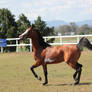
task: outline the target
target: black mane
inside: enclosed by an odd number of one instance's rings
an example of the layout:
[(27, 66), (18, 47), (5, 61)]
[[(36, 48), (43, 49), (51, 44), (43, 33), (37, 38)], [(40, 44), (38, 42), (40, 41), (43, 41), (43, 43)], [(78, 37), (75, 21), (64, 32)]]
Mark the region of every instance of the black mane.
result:
[(42, 48), (44, 49), (51, 46), (51, 45), (44, 41), (44, 40), (39, 31), (40, 30), (35, 31), (37, 32), (39, 39), (38, 38), (40, 46), (44, 47)]

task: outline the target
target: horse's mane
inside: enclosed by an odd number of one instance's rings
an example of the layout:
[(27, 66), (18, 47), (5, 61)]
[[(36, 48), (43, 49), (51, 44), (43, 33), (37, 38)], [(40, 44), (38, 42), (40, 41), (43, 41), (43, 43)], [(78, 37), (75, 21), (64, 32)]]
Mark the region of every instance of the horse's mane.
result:
[(38, 35), (39, 39), (38, 38), (39, 42), (40, 46), (42, 46), (45, 50), (46, 47), (50, 47), (51, 45), (44, 41), (44, 40), (39, 31), (40, 30), (36, 30), (36, 31)]

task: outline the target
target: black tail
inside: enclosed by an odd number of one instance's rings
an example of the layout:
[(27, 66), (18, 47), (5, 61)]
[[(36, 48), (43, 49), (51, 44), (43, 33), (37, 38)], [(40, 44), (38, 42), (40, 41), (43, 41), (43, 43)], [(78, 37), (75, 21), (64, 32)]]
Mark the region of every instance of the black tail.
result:
[(81, 50), (82, 52), (83, 48), (84, 47), (85, 47), (91, 50), (92, 50), (92, 45), (88, 39), (84, 37), (82, 37), (77, 45), (80, 51)]

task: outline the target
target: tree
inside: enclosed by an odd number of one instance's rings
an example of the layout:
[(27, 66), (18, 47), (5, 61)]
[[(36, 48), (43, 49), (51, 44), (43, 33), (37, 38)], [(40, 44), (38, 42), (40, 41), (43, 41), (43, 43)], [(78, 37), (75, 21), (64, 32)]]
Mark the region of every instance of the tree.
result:
[(37, 20), (35, 20), (34, 24), (37, 30), (38, 29), (39, 30), (42, 36), (49, 36), (47, 35), (51, 36), (49, 35), (54, 35), (54, 27), (49, 28), (51, 27), (47, 27), (46, 22), (40, 19), (42, 18), (39, 16), (38, 16)]
[(71, 29), (71, 31), (75, 33), (73, 34), (77, 34), (78, 29), (79, 27), (75, 24), (77, 23), (72, 22), (70, 23)]
[(24, 14), (22, 14), (18, 17), (20, 18), (17, 20), (18, 34), (18, 35), (22, 34), (30, 25), (30, 22)]
[(66, 35), (71, 33), (72, 32), (71, 28), (72, 27), (68, 25), (65, 25), (61, 26), (56, 30), (63, 35)]
[(81, 26), (78, 31), (79, 36), (80, 35), (89, 34), (91, 33), (92, 35), (92, 28), (90, 27), (86, 24), (82, 26)]
[(4, 9), (0, 9), (0, 38), (13, 38), (17, 36), (17, 26), (15, 21), (14, 16), (8, 9), (2, 8)]
[[(17, 27), (14, 16), (8, 9), (2, 8), (4, 9), (0, 9), (0, 38), (16, 38), (17, 36)], [(14, 47), (10, 48), (5, 49), (7, 48), (3, 49), (6, 51), (6, 50), (9, 51), (14, 51), (17, 49)], [(15, 42), (13, 41), (7, 41), (8, 44), (12, 43), (10, 44), (15, 44)]]

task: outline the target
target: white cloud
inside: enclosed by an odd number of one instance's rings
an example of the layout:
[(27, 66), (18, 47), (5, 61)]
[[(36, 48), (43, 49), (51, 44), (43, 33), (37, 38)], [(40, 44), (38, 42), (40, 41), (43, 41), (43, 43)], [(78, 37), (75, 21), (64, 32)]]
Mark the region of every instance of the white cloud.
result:
[(0, 8), (8, 8), (10, 6), (10, 2), (13, 0), (0, 0)]

